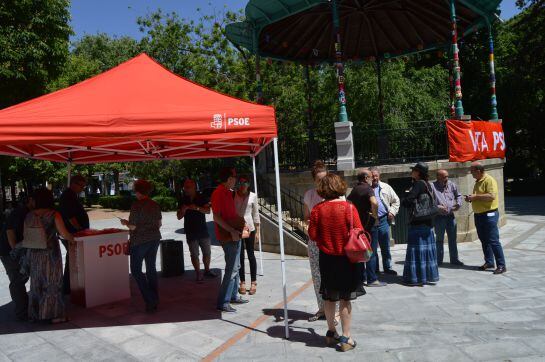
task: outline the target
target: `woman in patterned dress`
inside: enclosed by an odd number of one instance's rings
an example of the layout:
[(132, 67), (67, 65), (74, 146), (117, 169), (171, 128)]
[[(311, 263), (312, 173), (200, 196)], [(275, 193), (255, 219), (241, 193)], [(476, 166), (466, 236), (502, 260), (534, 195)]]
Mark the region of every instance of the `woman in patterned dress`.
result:
[[(309, 318), (309, 321), (315, 321), (321, 319), (325, 319), (324, 302), (320, 293), (320, 288), (321, 282), (319, 262), (319, 250), (315, 241), (308, 239), (308, 252), (312, 278), (317, 301), (318, 307), (318, 311), (313, 316)], [(307, 224), (309, 220), (311, 212), (315, 205), (319, 204), (323, 199), (317, 192), (315, 187), (306, 192), (304, 196), (304, 219)], [(322, 161), (316, 161), (311, 171), (312, 176), (316, 185), (318, 184), (323, 177), (327, 175), (327, 169), (325, 165)]]
[(44, 249), (28, 249), (27, 255), (29, 266), (30, 283), (29, 302), (29, 317), (31, 321), (47, 321), (53, 323), (61, 323), (67, 321), (62, 290), (63, 286), (62, 259), (58, 234), (70, 242), (74, 241), (73, 235), (68, 232), (60, 214), (54, 210), (54, 197), (50, 190), (43, 188), (34, 192), (35, 208), (30, 216), (39, 218), (44, 228), (48, 246)]

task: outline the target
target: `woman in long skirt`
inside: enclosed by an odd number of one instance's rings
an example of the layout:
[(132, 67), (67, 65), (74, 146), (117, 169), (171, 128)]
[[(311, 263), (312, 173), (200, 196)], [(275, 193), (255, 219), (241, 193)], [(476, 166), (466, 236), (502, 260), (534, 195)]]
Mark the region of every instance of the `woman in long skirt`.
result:
[(67, 231), (61, 215), (54, 210), (54, 201), (53, 194), (46, 188), (35, 191), (34, 196), (36, 208), (28, 214), (25, 220), (25, 229), (29, 226), (27, 222), (33, 219), (40, 220), (44, 230), (47, 241), (45, 248), (29, 248), (27, 254), (29, 266), (30, 283), (29, 302), (29, 317), (31, 321), (48, 321), (52, 323), (59, 323), (66, 322), (65, 305), (62, 290), (63, 284), (62, 261), (58, 234), (70, 242), (74, 240), (72, 235)]
[[(409, 286), (422, 286), (425, 284), (432, 284), (439, 281), (439, 275), (437, 262), (436, 245), (435, 237), (433, 231), (433, 216), (411, 220), (409, 226), (407, 248), (403, 276), (404, 283)], [(433, 200), (434, 195), (431, 186), (428, 181), (428, 167), (425, 163), (419, 162), (412, 169), (411, 177), (413, 178), (413, 185), (406, 198), (402, 201), (402, 206), (409, 208), (414, 208), (415, 204), (423, 193), (428, 193)]]
[[(313, 316), (309, 318), (309, 321), (314, 321), (325, 318), (324, 306), (324, 302), (320, 293), (320, 288), (321, 280), (319, 262), (319, 249), (315, 241), (309, 238), (308, 243), (308, 253), (312, 279), (317, 300), (318, 310)], [(325, 200), (316, 192), (316, 187), (306, 191), (304, 198), (304, 218), (305, 222), (309, 222), (311, 212), (313, 207)], [(327, 174), (327, 169), (325, 165), (322, 161), (316, 161), (311, 171), (314, 182), (317, 185), (322, 178)]]

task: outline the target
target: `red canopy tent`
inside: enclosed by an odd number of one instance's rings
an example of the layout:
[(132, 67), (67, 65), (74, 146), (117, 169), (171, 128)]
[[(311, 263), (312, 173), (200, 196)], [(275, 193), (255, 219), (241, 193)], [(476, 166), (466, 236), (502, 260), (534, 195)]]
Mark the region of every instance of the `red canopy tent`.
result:
[(0, 111), (0, 154), (27, 157), (78, 164), (121, 161), (142, 161), (159, 159), (213, 158), (231, 156), (254, 156), (277, 135), (274, 108), (240, 100), (216, 92), (189, 81), (170, 72), (145, 54), (142, 54), (104, 73), (62, 90), (4, 109)]
[[(156, 160), (161, 159), (189, 159), (252, 156), (254, 167), (254, 183), (257, 191), (257, 183), (255, 179), (255, 156), (273, 140), (275, 153), (278, 215), (282, 215), (278, 165), (277, 128), (274, 108), (244, 101), (216, 92), (194, 83), (172, 73), (145, 54), (142, 54), (104, 73), (72, 86), (8, 108), (0, 110), (0, 154), (78, 164)], [(284, 248), (282, 218), (278, 216), (284, 307), (287, 316), (287, 305)]]

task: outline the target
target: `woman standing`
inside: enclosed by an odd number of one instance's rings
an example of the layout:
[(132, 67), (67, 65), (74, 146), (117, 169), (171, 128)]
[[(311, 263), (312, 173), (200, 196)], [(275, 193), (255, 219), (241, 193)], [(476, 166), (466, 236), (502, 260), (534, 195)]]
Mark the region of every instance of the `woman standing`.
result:
[(36, 248), (29, 248), (27, 254), (29, 266), (30, 283), (29, 302), (29, 320), (34, 321), (48, 321), (52, 323), (61, 323), (67, 321), (63, 296), (62, 256), (60, 248), (58, 233), (67, 241), (73, 242), (74, 238), (67, 230), (60, 213), (54, 211), (54, 197), (50, 190), (43, 188), (34, 192), (35, 209), (26, 215), (24, 230), (25, 244), (32, 239), (36, 241), (43, 238), (43, 244), (40, 240), (41, 245)]
[[(324, 302), (320, 294), (320, 281), (321, 283), (319, 264), (319, 250), (315, 241), (311, 237), (308, 241), (308, 253), (312, 279), (317, 300), (318, 310), (313, 316), (309, 318), (310, 322), (325, 318), (324, 307)], [(311, 170), (312, 177), (315, 183), (315, 187), (307, 191), (304, 195), (304, 220), (307, 224), (309, 221), (311, 212), (316, 205), (323, 201), (323, 199), (317, 192), (316, 187), (322, 178), (327, 175), (327, 169), (325, 165), (322, 161), (316, 161)]]
[[(130, 268), (132, 276), (134, 277), (146, 304), (146, 312), (156, 312), (159, 300), (156, 264), (156, 257), (161, 238), (160, 230), (162, 217), (160, 206), (149, 197), (152, 190), (152, 184), (145, 180), (137, 180), (134, 185), (134, 189), (137, 200), (132, 204), (129, 217), (129, 220), (122, 219), (121, 224), (127, 226), (130, 231)], [(142, 265), (145, 260), (146, 267), (146, 276), (142, 272)]]
[[(345, 254), (344, 247), (348, 243), (351, 226), (355, 228), (362, 228), (361, 222), (356, 207), (342, 199), (348, 187), (342, 178), (334, 174), (326, 174), (318, 184), (317, 193), (326, 200), (315, 206), (311, 212), (309, 228), (309, 236), (316, 242), (319, 249), (319, 265), (321, 277), (320, 293), (324, 301), (324, 309), (328, 326), (328, 331), (326, 335), (326, 340), (329, 345), (337, 343), (337, 347), (343, 352), (356, 348), (356, 343), (351, 337), (351, 301), (365, 294), (363, 286), (363, 263), (351, 263)], [(343, 334), (340, 338), (336, 332), (335, 321), (336, 303), (339, 302), (340, 316)]]
[[(403, 276), (405, 284), (409, 286), (422, 286), (425, 284), (434, 283), (439, 280), (439, 275), (437, 261), (435, 237), (433, 231), (433, 215), (418, 217), (411, 216), (409, 226), (407, 248)], [(412, 169), (411, 176), (413, 180), (413, 186), (409, 191), (407, 196), (402, 202), (402, 206), (414, 210), (416, 203), (420, 202), (423, 194), (428, 194), (431, 201), (433, 202), (434, 196), (432, 187), (429, 183), (428, 166), (422, 162), (418, 162)]]
[(244, 251), (246, 250), (250, 266), (251, 282), (251, 286), (249, 292), (250, 295), (255, 295), (257, 284), (256, 280), (257, 276), (257, 265), (254, 250), (255, 242), (259, 240), (260, 234), (260, 227), (259, 208), (256, 194), (249, 191), (249, 187), (250, 183), (247, 177), (243, 176), (239, 178), (239, 186), (234, 199), (237, 212), (239, 216), (244, 217), (246, 224), (245, 231), (243, 231), (243, 236), (240, 257), (240, 268), (239, 272), (240, 280), (239, 294), (246, 294), (245, 275), (245, 255)]

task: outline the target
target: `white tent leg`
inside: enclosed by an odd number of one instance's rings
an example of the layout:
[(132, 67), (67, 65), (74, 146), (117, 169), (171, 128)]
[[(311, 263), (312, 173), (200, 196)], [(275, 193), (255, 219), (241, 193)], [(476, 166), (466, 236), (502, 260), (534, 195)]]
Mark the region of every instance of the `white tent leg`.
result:
[(73, 163), (69, 162), (67, 164), (67, 186), (70, 187), (71, 177), (72, 168), (72, 164)]
[(278, 146), (278, 141), (275, 137), (273, 141), (274, 149), (275, 169), (276, 183), (277, 205), (278, 220), (279, 236), (280, 245), (281, 263), (282, 283), (283, 289), (284, 313), (285, 329), (285, 335), (286, 339), (289, 339), (288, 311), (287, 304), (286, 278), (285, 263), (284, 245), (283, 228), (282, 209), (281, 200), (280, 177), (279, 169)]
[[(258, 241), (259, 246), (260, 262), (260, 275), (262, 276), (264, 275), (263, 260), (262, 244), (261, 235), (261, 226), (259, 230)], [(256, 165), (255, 156), (252, 156), (253, 168), (254, 189), (256, 196), (256, 197), (259, 201), (258, 191), (257, 180), (256, 169)]]

